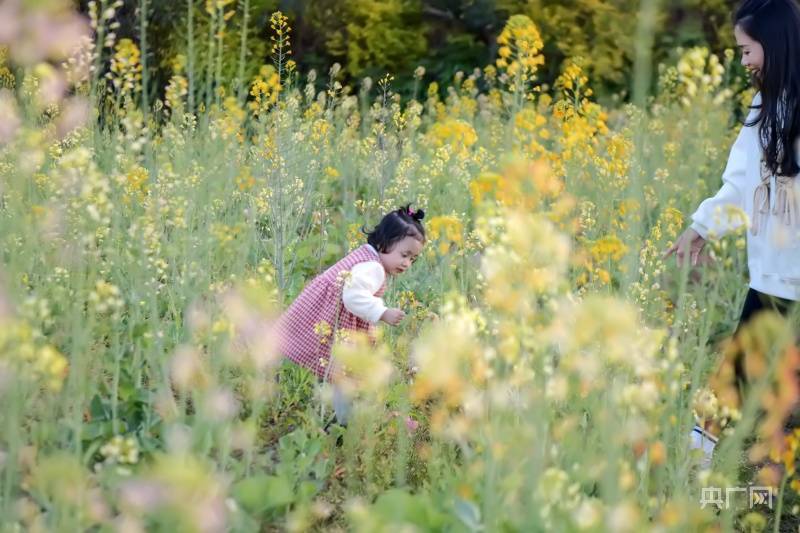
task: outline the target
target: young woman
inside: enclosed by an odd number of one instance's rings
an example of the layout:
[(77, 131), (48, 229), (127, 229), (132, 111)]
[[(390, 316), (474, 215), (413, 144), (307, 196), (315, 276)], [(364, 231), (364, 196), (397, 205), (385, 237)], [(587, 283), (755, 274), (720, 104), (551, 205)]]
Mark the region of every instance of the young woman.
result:
[[(742, 210), (749, 216), (750, 226), (747, 232), (747, 251), (750, 282), (737, 331), (759, 312), (770, 309), (785, 314), (800, 297), (800, 225), (798, 221), (798, 189), (796, 177), (800, 171), (798, 160), (798, 137), (800, 133), (800, 10), (794, 0), (744, 0), (734, 15), (734, 30), (736, 41), (742, 55), (742, 64), (751, 74), (752, 82), (758, 91), (751, 105), (751, 109), (732, 148), (722, 179), (724, 184), (716, 195), (704, 201), (692, 216), (692, 224), (667, 251), (665, 255), (675, 254), (679, 263), (688, 260), (694, 266), (709, 236), (720, 237), (741, 223), (741, 217), (732, 216), (731, 206)], [(693, 432), (694, 447), (702, 447), (706, 452), (705, 464), (709, 463), (716, 439), (697, 426)]]

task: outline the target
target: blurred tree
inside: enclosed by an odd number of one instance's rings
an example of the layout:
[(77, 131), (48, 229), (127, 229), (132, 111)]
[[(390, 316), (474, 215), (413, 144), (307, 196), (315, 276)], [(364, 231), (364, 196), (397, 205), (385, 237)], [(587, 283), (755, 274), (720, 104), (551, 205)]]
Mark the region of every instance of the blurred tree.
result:
[(412, 69), (427, 52), (427, 32), (422, 17), (422, 3), (418, 0), (343, 0), (345, 19), (344, 30), (332, 34), (327, 42), (330, 54), (335, 57), (343, 57), (346, 61), (345, 67), (354, 76), (372, 75), (376, 77), (388, 72), (397, 73)]
[(492, 62), (497, 48), (496, 39), (505, 21), (497, 9), (495, 0), (428, 0), (423, 3), (423, 13), (429, 26), (429, 54), (419, 62), (426, 70), (429, 79), (440, 81), (451, 80), (457, 71), (469, 72), (476, 67), (482, 67)]
[[(583, 55), (591, 83), (599, 94), (624, 92), (628, 85), (634, 54), (634, 41), (640, 0), (249, 0), (248, 40), (245, 73), (248, 80), (262, 64), (269, 62), (270, 44), (269, 15), (280, 9), (290, 18), (293, 57), (302, 73), (314, 67), (320, 74), (317, 84), (324, 83), (325, 73), (335, 61), (343, 65), (345, 78), (379, 77), (388, 72), (395, 74), (394, 89), (410, 95), (415, 67), (425, 66), (427, 81), (448, 82), (458, 70), (467, 72), (492, 62), (497, 49), (496, 38), (510, 15), (527, 14), (538, 26), (545, 43), (546, 63), (539, 73), (542, 82), (553, 82), (564, 59)], [(199, 79), (215, 59), (208, 54), (209, 19), (205, 0), (181, 0), (174, 2), (148, 1), (148, 64), (155, 68), (150, 77), (154, 91), (163, 88), (171, 73), (171, 65), (179, 54), (187, 55), (187, 9), (192, 4), (195, 42), (195, 71)], [(733, 0), (674, 0), (662, 3), (653, 59), (660, 62), (675, 54), (676, 47), (708, 44), (715, 53), (733, 44), (730, 20), (734, 7)], [(223, 79), (234, 80), (237, 74), (240, 57), (240, 38), (245, 0), (237, 0), (226, 9), (235, 9), (235, 15), (227, 22), (223, 40)], [(127, 0), (119, 11), (119, 37), (139, 38), (138, 0)], [(79, 0), (79, 7), (86, 12), (87, 0)]]
[(546, 59), (543, 76), (548, 79), (554, 79), (563, 60), (570, 57), (582, 56), (586, 60), (585, 68), (590, 80), (599, 85), (617, 87), (622, 86), (634, 58), (634, 37), (636, 33), (637, 17), (632, 15), (638, 11), (640, 0), (562, 0), (557, 2), (550, 0), (498, 0), (499, 8), (509, 15), (519, 13), (528, 15), (538, 26), (545, 44), (544, 52)]
[(670, 19), (663, 30), (662, 46), (691, 46), (701, 44), (708, 44), (716, 51), (735, 46), (735, 40), (733, 36), (731, 21), (738, 2), (734, 0), (682, 0), (674, 3), (669, 11)]

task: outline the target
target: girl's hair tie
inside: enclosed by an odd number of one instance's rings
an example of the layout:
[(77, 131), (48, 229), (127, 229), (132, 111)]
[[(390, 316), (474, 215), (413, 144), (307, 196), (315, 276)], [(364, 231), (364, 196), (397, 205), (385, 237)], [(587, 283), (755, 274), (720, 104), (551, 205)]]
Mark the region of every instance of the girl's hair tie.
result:
[(424, 210), (420, 209), (415, 210), (410, 207), (410, 203), (408, 205), (400, 207), (396, 212), (401, 215), (407, 216), (413, 220), (417, 221), (421, 221), (425, 216)]

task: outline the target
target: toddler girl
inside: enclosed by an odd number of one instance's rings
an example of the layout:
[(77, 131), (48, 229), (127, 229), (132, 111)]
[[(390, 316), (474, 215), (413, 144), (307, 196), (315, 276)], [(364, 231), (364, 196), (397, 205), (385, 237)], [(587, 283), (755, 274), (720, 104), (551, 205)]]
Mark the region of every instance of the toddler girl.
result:
[[(367, 242), (351, 252), (311, 281), (282, 316), (279, 322), (279, 344), (282, 353), (293, 362), (308, 369), (325, 381), (333, 381), (339, 370), (331, 359), (331, 347), (338, 331), (364, 332), (374, 339), (373, 326), (380, 321), (395, 326), (406, 316), (401, 309), (387, 307), (382, 299), (387, 277), (401, 274), (409, 269), (421, 252), (426, 240), (425, 231), (421, 221), (424, 217), (424, 210), (412, 210), (408, 205), (386, 214), (374, 229), (367, 233)], [(341, 397), (341, 393), (334, 388), (334, 407), (339, 421), (343, 423), (347, 416), (347, 406)]]

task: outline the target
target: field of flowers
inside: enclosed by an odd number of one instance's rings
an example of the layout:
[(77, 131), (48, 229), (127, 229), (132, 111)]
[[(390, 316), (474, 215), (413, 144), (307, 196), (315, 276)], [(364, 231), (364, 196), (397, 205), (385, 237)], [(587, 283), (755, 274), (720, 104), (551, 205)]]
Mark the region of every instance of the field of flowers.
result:
[[(674, 63), (658, 66), (656, 91), (640, 104), (599, 105), (578, 56), (564, 64), (553, 87), (537, 82), (537, 71), (547, 60), (535, 22), (513, 15), (500, 36), (496, 64), (456, 75), (446, 88), (426, 83), (419, 68), (416, 98), (400, 101), (390, 76), (343, 85), (338, 64), (326, 72), (299, 72), (290, 55), (292, 31), (282, 13), (272, 15), (273, 61), (248, 83), (220, 82), (221, 35), (230, 16), (230, 0), (207, 2), (212, 30), (172, 64), (174, 73), (160, 100), (147, 91), (146, 43), (116, 38), (113, 2), (90, 3), (90, 21), (41, 1), (0, 3), (0, 303), (0, 530), (5, 531), (528, 531), (761, 530), (795, 522), (797, 436), (783, 437), (783, 425), (796, 401), (799, 357), (787, 324), (766, 317), (736, 345), (729, 341), (747, 288), (743, 233), (712, 243), (708, 264), (693, 271), (662, 260), (662, 253), (686, 225), (685, 215), (716, 189), (743, 110), (752, 98), (731, 50), (719, 57), (702, 48), (679, 50)], [(392, 282), (385, 298), (409, 315), (399, 328), (382, 330), (379, 347), (341, 345), (333, 353), (353, 371), (354, 420), (344, 429), (323, 430), (331, 415), (329, 388), (283, 360), (266, 333), (277, 315), (313, 276), (363, 240), (360, 228), (408, 201), (425, 210), (429, 242), (412, 270)], [(775, 505), (701, 506), (701, 488), (750, 485), (775, 487)], [(699, 471), (687, 435), (696, 418), (712, 421), (724, 433), (712, 471)], [(756, 391), (740, 403), (733, 387), (732, 356), (744, 351)], [(198, 53), (211, 65), (200, 73), (192, 67)]]

